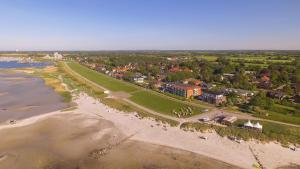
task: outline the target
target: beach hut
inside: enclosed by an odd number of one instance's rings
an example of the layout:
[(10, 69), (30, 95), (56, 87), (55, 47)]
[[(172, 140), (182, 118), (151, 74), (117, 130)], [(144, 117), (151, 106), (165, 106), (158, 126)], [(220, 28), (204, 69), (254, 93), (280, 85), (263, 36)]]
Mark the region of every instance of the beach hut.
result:
[(244, 123), (244, 127), (247, 128), (253, 128), (253, 125), (249, 119), (248, 122)]
[(258, 122), (257, 123), (253, 125), (253, 128), (261, 131), (263, 126)]
[(237, 117), (235, 116), (228, 116), (223, 119), (222, 120), (222, 124), (228, 125), (232, 125), (237, 119)]

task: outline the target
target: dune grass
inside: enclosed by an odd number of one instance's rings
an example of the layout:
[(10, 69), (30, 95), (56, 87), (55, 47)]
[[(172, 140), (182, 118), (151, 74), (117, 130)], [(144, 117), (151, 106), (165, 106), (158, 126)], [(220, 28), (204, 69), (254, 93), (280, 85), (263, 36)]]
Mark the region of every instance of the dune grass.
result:
[[(263, 142), (275, 141), (279, 142), (283, 145), (286, 146), (289, 144), (296, 144), (300, 145), (300, 128), (298, 127), (286, 126), (288, 125), (272, 123), (272, 122), (259, 121), (259, 123), (263, 125), (263, 129), (262, 132), (256, 131), (251, 129), (247, 129), (240, 127), (247, 121), (243, 120), (237, 120), (232, 126), (224, 127), (214, 125), (210, 124), (197, 122), (193, 123), (190, 122), (184, 123), (179, 127), (186, 130), (198, 131), (203, 132), (210, 130), (213, 130), (218, 134), (223, 137), (230, 136), (234, 136), (241, 139), (246, 140), (254, 139), (259, 140)], [(251, 121), (254, 122), (256, 121)]]

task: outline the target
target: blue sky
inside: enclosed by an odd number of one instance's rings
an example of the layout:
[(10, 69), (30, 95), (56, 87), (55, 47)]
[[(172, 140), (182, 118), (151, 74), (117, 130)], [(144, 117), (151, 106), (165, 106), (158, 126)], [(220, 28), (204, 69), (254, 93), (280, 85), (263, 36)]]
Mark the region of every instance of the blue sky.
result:
[(120, 50), (135, 50), (152, 49), (161, 50), (188, 49), (192, 50), (219, 49), (300, 49), (300, 0), (2, 0), (0, 4), (0, 50)]

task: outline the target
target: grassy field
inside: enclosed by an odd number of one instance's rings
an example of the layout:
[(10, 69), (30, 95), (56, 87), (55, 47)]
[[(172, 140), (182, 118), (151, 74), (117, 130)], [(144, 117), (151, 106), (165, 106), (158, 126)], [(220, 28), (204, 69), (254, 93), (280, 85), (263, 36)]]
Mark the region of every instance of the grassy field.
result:
[(259, 66), (266, 67), (270, 64), (275, 63), (290, 64), (295, 60), (293, 59), (280, 59), (282, 60), (274, 59), (270, 59), (267, 57), (231, 57), (229, 58), (232, 62), (237, 63), (241, 62), (247, 65), (248, 66)]
[(300, 115), (294, 114), (292, 113), (294, 109), (292, 107), (288, 108), (285, 107), (287, 106), (277, 105), (277, 103), (274, 107), (274, 110), (266, 110), (258, 108), (255, 109), (255, 111), (254, 116), (265, 119), (273, 120), (288, 123), (300, 125)]
[(107, 76), (80, 65), (80, 64), (73, 62), (68, 63), (68, 64), (71, 68), (84, 77), (108, 89), (109, 90), (113, 91), (117, 91), (132, 92), (137, 90), (138, 89), (134, 86)]
[[(265, 63), (261, 64), (263, 63), (244, 63), (246, 67), (247, 66), (259, 66), (263, 68), (267, 68), (268, 66), (269, 65)], [(239, 65), (241, 63), (235, 62), (231, 64), (235, 65)]]
[(214, 62), (219, 58), (216, 56), (196, 56), (196, 58), (204, 59), (210, 62)]
[(134, 93), (132, 97), (130, 97), (130, 100), (134, 101), (134, 102), (153, 110), (161, 113), (170, 115), (175, 116), (174, 111), (179, 112), (183, 111), (188, 107), (190, 107), (192, 109), (192, 113), (190, 114), (185, 115), (185, 116), (189, 116), (201, 113), (202, 109), (197, 107), (189, 106), (189, 105), (174, 101), (162, 96), (154, 94), (151, 92), (143, 91), (138, 92)]
[(267, 56), (255, 57), (248, 57), (244, 56), (246, 57), (229, 57), (229, 59), (235, 61), (233, 60), (238, 60), (253, 61), (265, 61), (280, 62), (284, 63), (287, 62), (291, 62), (294, 60), (292, 59), (282, 59), (268, 58)]

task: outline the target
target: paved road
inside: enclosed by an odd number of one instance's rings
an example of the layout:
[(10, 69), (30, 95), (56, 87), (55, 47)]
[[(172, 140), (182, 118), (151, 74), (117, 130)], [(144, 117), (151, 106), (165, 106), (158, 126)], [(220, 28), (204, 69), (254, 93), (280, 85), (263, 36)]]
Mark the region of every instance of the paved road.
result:
[[(214, 117), (218, 115), (228, 115), (235, 116), (239, 119), (243, 119), (258, 120), (270, 122), (280, 124), (282, 124), (295, 127), (300, 127), (300, 125), (293, 124), (276, 121), (272, 120), (257, 118), (245, 113), (235, 112), (230, 112), (214, 108), (208, 112), (197, 115), (187, 118), (179, 118), (159, 113), (152, 110), (136, 103), (128, 99), (123, 97), (124, 98), (119, 98), (121, 99), (132, 105), (149, 113), (158, 116), (179, 122), (181, 124), (184, 122), (195, 122), (199, 121), (200, 118), (207, 117)], [(100, 89), (109, 91), (109, 90), (102, 86), (84, 77), (70, 68), (64, 61), (63, 63), (64, 65), (67, 70), (74, 75), (80, 78), (96, 87), (100, 88)], [(114, 97), (119, 97), (115, 95), (114, 96), (114, 92), (110, 92), (111, 96)], [(177, 101), (179, 101), (177, 99), (173, 98), (171, 98)], [(162, 95), (164, 94), (156, 93)], [(197, 103), (192, 103), (193, 105)], [(143, 90), (147, 90), (149, 89), (145, 89)], [(181, 102), (185, 102), (187, 101), (183, 101)]]

